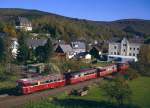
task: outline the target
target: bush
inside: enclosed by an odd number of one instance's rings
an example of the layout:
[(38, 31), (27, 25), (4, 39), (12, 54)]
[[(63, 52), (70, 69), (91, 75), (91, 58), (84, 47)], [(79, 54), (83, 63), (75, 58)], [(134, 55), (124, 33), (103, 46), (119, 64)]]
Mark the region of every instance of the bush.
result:
[(130, 80), (136, 79), (139, 75), (137, 71), (135, 69), (131, 68), (130, 68), (125, 72), (125, 76)]
[(6, 75), (6, 70), (4, 66), (5, 65), (0, 64), (0, 81), (4, 81), (4, 80), (8, 79), (8, 75)]

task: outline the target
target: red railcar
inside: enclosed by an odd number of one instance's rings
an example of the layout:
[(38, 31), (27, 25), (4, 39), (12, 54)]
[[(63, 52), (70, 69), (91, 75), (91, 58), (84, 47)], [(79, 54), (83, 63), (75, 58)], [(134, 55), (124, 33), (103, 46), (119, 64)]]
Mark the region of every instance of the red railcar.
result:
[(96, 69), (98, 70), (97, 75), (98, 77), (102, 77), (113, 73), (116, 72), (117, 72), (117, 65), (115, 64), (112, 65), (98, 68)]
[(127, 63), (121, 63), (117, 64), (118, 66), (118, 71), (121, 71), (125, 70), (129, 68), (129, 64)]
[(19, 93), (24, 94), (28, 94), (33, 92), (42, 90), (52, 88), (61, 87), (59, 86), (64, 86), (65, 84), (65, 80), (63, 76), (64, 75), (60, 75), (58, 74), (56, 75), (40, 76), (38, 77), (25, 79), (21, 79), (17, 81), (17, 86)]
[(124, 63), (118, 63), (120, 64), (115, 64), (103, 67), (97, 68), (84, 69), (79, 71), (70, 72), (62, 74), (58, 74), (45, 76), (40, 76), (32, 78), (22, 79), (18, 80), (17, 83), (17, 87), (19, 92), (23, 94), (28, 94), (37, 91), (52, 88), (54, 88), (67, 85), (68, 84), (74, 84), (79, 83), (79, 82), (88, 80), (93, 79), (99, 77), (103, 77), (111, 74), (115, 72), (120, 72), (124, 70), (128, 69), (129, 65)]
[(82, 81), (93, 79), (97, 77), (97, 71), (96, 73), (97, 69), (93, 68), (89, 69), (86, 69), (78, 71), (73, 72), (65, 73), (66, 79), (66, 83), (69, 84), (74, 84), (78, 83)]

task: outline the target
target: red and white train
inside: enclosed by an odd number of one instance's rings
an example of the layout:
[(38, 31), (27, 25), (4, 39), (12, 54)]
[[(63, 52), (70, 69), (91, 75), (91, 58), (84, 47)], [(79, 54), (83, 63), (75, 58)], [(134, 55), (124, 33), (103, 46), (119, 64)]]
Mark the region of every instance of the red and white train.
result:
[(93, 68), (85, 69), (77, 71), (71, 72), (67, 72), (63, 74), (56, 74), (45, 76), (40, 76), (31, 78), (21, 79), (17, 81), (17, 89), (19, 93), (24, 94), (29, 94), (34, 92), (37, 91), (48, 89), (54, 88), (67, 85), (74, 84), (84, 81), (92, 79), (99, 77), (103, 77), (111, 74), (116, 72), (120, 72), (124, 70), (128, 69), (129, 65), (125, 63), (120, 63), (122, 64), (115, 64), (103, 67), (97, 68)]

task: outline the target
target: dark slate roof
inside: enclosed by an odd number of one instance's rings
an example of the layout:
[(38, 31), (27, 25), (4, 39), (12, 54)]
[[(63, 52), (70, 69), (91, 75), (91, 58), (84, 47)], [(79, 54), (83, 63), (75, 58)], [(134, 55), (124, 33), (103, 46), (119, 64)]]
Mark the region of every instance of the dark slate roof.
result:
[(102, 49), (102, 46), (94, 45), (92, 45), (90, 49), (91, 50), (94, 48), (98, 50), (99, 51), (103, 50)]
[(83, 57), (87, 55), (88, 54), (90, 53), (87, 52), (83, 52), (76, 54), (75, 57), (81, 57), (82, 56)]
[(72, 52), (73, 51), (72, 47), (68, 44), (59, 44), (59, 45), (63, 51), (65, 53)]
[[(132, 37), (134, 38), (127, 38), (127, 40), (131, 43), (144, 43), (144, 38), (137, 36)], [(111, 42), (119, 42), (119, 43), (124, 39), (122, 38), (121, 38), (116, 37), (112, 38), (108, 41)]]
[(136, 37), (129, 39), (127, 40), (131, 43), (136, 43), (143, 44), (144, 42), (144, 38), (136, 36)]
[(23, 25), (27, 24), (31, 24), (31, 23), (27, 18), (23, 17), (18, 17), (16, 23), (17, 25), (21, 24), (25, 24)]
[(119, 42), (120, 43), (122, 39), (117, 37), (114, 37), (110, 39), (109, 42)]
[[(76, 42), (71, 42), (72, 48), (75, 49), (86, 49), (86, 46), (84, 42), (78, 41), (74, 41)], [(77, 46), (77, 47), (76, 48), (76, 46)]]
[(27, 42), (28, 47), (33, 47), (31, 48), (35, 47), (35, 48), (39, 46), (44, 46), (46, 44), (47, 40), (48, 39), (34, 39), (28, 38), (26, 42)]

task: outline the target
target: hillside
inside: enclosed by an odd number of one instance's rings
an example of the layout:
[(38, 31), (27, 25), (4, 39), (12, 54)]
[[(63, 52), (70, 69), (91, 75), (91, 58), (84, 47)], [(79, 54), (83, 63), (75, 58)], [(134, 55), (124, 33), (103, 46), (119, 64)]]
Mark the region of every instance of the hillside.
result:
[(0, 20), (1, 24), (3, 22), (9, 23), (14, 25), (15, 18), (18, 16), (21, 16), (29, 18), (32, 21), (34, 29), (33, 32), (45, 32), (53, 34), (54, 38), (58, 38), (67, 40), (68, 41), (78, 39), (85, 39), (89, 41), (94, 39), (103, 40), (110, 38), (114, 36), (120, 37), (127, 36), (129, 37), (137, 35), (146, 37), (150, 36), (150, 20), (135, 19), (131, 19), (119, 20), (110, 22), (94, 21), (79, 19), (66, 17), (50, 13), (36, 10), (18, 9), (5, 8), (1, 8), (0, 11)]

